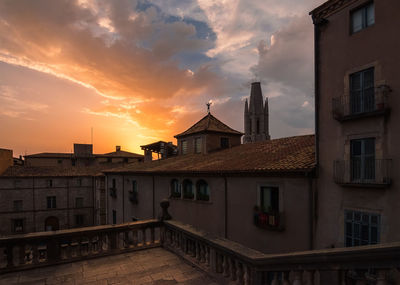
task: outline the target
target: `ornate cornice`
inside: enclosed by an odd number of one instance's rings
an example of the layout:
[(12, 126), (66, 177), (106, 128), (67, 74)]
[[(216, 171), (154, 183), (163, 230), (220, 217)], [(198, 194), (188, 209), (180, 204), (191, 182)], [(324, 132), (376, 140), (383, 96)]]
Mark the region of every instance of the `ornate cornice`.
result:
[(314, 24), (316, 24), (320, 23), (322, 19), (325, 19), (331, 15), (356, 2), (360, 0), (330, 0), (311, 11), (309, 14), (312, 15), (313, 20)]

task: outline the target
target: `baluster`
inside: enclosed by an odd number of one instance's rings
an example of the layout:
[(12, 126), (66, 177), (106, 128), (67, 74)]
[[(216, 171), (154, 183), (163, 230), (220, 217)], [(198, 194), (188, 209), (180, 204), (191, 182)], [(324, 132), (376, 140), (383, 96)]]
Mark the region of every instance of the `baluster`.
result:
[(339, 281), (341, 285), (346, 285), (346, 272), (347, 274), (346, 270), (339, 270)]
[(251, 277), (250, 270), (249, 266), (248, 266), (244, 264), (243, 263), (244, 277), (244, 285), (250, 285), (251, 283)]
[(123, 241), (124, 248), (129, 248), (130, 244), (129, 246), (129, 231), (124, 231), (123, 233), (124, 239), (124, 243)]
[(294, 271), (294, 276), (293, 285), (302, 285), (302, 278), (303, 272), (301, 271)]
[(39, 264), (39, 255), (38, 246), (37, 244), (33, 244), (32, 247), (32, 264)]
[(18, 246), (19, 252), (19, 265), (21, 265), (25, 264), (25, 244), (21, 244)]
[(282, 273), (283, 277), (282, 285), (290, 285), (289, 278), (289, 274), (290, 272), (288, 271), (286, 271)]
[(243, 282), (243, 270), (242, 265), (237, 259), (235, 263), (236, 265), (237, 284), (242, 284)]
[(217, 262), (216, 253), (215, 249), (214, 249), (210, 247), (209, 257), (210, 261), (209, 260), (210, 264), (211, 270), (214, 274), (215, 273), (217, 272)]
[(231, 280), (234, 281), (237, 279), (236, 270), (236, 265), (234, 260), (230, 258), (229, 261), (230, 265), (230, 269), (231, 273), (230, 271)]
[(150, 230), (150, 240), (151, 244), (154, 244), (155, 242), (155, 231), (154, 227), (151, 227)]
[(99, 234), (98, 237), (98, 247), (97, 251), (99, 254), (103, 252), (103, 241), (104, 237), (103, 234)]
[(146, 246), (147, 242), (146, 239), (147, 241), (146, 231), (145, 227), (143, 230), (142, 228), (142, 245), (145, 246)]
[(226, 255), (221, 256), (223, 257), (223, 275), (224, 277), (228, 277), (230, 276), (229, 259)]
[(196, 242), (192, 240), (191, 241), (191, 255), (194, 259), (196, 256)]
[(386, 269), (381, 269), (377, 270), (377, 280), (376, 285), (387, 285), (388, 283), (387, 277), (387, 273), (388, 273)]
[(308, 283), (306, 284), (310, 285), (314, 285), (315, 281), (315, 270), (309, 270), (308, 273)]
[(271, 285), (279, 285), (279, 280), (278, 276), (279, 274), (278, 272), (274, 272), (273, 275), (273, 281), (272, 279)]
[(206, 244), (205, 247), (205, 260), (206, 266), (210, 266), (210, 256), (209, 251), (210, 253), (210, 249)]
[(201, 253), (200, 246), (199, 242), (195, 242), (196, 254), (196, 258), (199, 263), (201, 260)]
[(204, 244), (201, 244), (200, 247), (200, 261), (201, 263), (205, 263), (206, 262), (205, 257), (205, 251), (206, 249)]
[(108, 244), (108, 250), (116, 250), (118, 247), (118, 233), (114, 232), (110, 232), (108, 236), (109, 241)]
[(132, 232), (133, 246), (136, 247), (138, 246), (138, 232), (137, 230), (133, 230)]

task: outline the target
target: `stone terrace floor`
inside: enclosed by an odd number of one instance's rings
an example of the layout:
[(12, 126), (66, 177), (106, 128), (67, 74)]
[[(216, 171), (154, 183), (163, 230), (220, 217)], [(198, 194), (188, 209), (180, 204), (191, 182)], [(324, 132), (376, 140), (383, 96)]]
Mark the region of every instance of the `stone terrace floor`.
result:
[(161, 248), (154, 248), (145, 250), (76, 262), (60, 265), (52, 266), (0, 275), (0, 284), (12, 285), (13, 284), (72, 284), (76, 285), (81, 284), (97, 284), (101, 285), (112, 284), (125, 284), (168, 285), (172, 284), (217, 285), (218, 283), (209, 277), (203, 272), (185, 262), (177, 256), (170, 252)]

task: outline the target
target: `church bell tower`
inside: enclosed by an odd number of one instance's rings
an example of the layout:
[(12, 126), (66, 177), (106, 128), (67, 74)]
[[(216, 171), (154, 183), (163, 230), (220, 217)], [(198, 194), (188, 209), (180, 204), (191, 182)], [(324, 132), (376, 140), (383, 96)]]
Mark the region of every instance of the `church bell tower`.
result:
[(246, 98), (244, 116), (244, 127), (245, 133), (244, 137), (243, 142), (246, 143), (261, 141), (270, 139), (269, 130), (269, 117), (268, 102), (268, 98), (266, 98), (264, 103), (260, 82), (253, 82), (251, 85), (250, 102), (249, 104)]

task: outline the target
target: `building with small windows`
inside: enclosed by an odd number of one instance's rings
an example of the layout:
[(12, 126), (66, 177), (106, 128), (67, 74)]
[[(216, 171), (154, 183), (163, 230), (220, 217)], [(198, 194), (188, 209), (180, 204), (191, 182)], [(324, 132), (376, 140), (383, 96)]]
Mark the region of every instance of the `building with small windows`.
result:
[(10, 166), (0, 177), (0, 236), (23, 233), (54, 230), (105, 224), (105, 198), (104, 177), (101, 173), (102, 167), (73, 167), (67, 168), (49, 167)]
[(49, 166), (66, 168), (71, 167), (83, 167), (117, 163), (122, 163), (143, 162), (144, 156), (139, 154), (123, 151), (120, 146), (116, 146), (116, 151), (103, 154), (93, 154), (93, 144), (74, 144), (74, 153), (49, 153), (47, 152), (28, 155), (24, 156), (26, 166), (41, 167), (49, 167)]
[(173, 219), (232, 240), (255, 249), (270, 253), (294, 251), (310, 249), (313, 242), (314, 188), (314, 135), (306, 135), (239, 145), (226, 149), (209, 153), (190, 153), (161, 160), (123, 166), (105, 171), (107, 194), (107, 223), (120, 223), (158, 217), (161, 210), (158, 206), (163, 199), (169, 199), (170, 205), (169, 211)]
[(209, 111), (208, 114), (195, 124), (185, 131), (175, 136), (178, 146), (178, 154), (183, 155), (197, 153), (206, 154), (215, 151), (236, 146), (241, 144), (241, 139), (242, 133), (231, 128), (216, 118)]
[(316, 8), (311, 13), (315, 29), (315, 73), (316, 147), (318, 170), (317, 184), (319, 209), (316, 230), (316, 248), (352, 246), (391, 242), (400, 240), (400, 230), (398, 226), (398, 203), (400, 195), (396, 179), (399, 174), (398, 160), (400, 156), (399, 143), (400, 99), (397, 93), (400, 88), (398, 66), (400, 62), (398, 29), (400, 20), (392, 11), (400, 11), (400, 2), (395, 0), (381, 1), (358, 0), (346, 1), (331, 0)]

